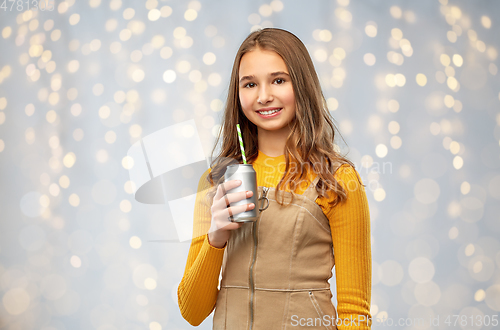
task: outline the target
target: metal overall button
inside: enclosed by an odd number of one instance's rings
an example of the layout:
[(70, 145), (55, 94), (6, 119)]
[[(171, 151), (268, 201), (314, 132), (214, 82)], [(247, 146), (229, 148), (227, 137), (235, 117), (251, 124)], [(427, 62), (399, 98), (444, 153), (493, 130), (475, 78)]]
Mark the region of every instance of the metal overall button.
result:
[(269, 188), (267, 187), (263, 187), (263, 195), (258, 199), (259, 203), (259, 205), (263, 203), (259, 202), (264, 199), (267, 201), (266, 206), (262, 208), (259, 208), (259, 211), (263, 211), (267, 209), (269, 206), (269, 199), (267, 197), (267, 193)]

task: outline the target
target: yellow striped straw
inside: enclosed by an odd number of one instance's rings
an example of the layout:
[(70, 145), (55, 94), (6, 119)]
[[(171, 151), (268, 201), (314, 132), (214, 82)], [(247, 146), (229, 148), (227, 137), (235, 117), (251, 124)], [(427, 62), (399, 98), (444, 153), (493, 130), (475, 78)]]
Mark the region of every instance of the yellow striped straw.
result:
[(243, 141), (241, 133), (239, 124), (235, 125), (237, 126), (238, 137), (241, 150), (243, 161), (244, 164), (247, 164), (246, 159), (244, 147)]

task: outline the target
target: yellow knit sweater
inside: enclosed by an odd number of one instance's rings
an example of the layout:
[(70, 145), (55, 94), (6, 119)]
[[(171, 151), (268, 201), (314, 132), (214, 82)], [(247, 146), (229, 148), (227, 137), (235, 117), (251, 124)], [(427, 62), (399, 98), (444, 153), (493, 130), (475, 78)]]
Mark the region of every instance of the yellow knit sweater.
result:
[[(335, 257), (338, 318), (355, 320), (351, 326), (339, 325), (338, 330), (351, 329), (370, 329), (371, 321), (356, 322), (362, 314), (365, 319), (371, 319), (370, 311), (371, 293), (371, 271), (370, 218), (368, 204), (364, 187), (359, 185), (356, 170), (347, 164), (343, 164), (337, 171), (335, 177), (339, 184), (346, 190), (348, 198), (345, 202), (338, 204), (333, 208), (328, 205), (328, 199), (319, 196), (316, 201), (329, 220)], [(223, 257), (225, 247), (217, 248), (210, 245), (207, 233), (210, 226), (210, 207), (199, 202), (198, 198), (203, 195), (198, 193), (194, 213), (193, 239), (190, 248), (184, 274), (178, 288), (178, 301), (181, 313), (190, 324), (196, 326), (200, 324), (214, 309), (218, 293), (219, 280)], [(257, 186), (276, 186), (284, 173), (285, 165), (285, 156), (270, 157), (259, 151), (258, 156), (253, 164), (257, 177)], [(205, 177), (209, 170), (207, 170), (200, 180), (198, 192), (206, 191), (208, 187)], [(299, 186), (295, 192), (301, 194), (306, 190), (307, 186)], [(315, 178), (311, 172), (308, 178), (311, 182)]]

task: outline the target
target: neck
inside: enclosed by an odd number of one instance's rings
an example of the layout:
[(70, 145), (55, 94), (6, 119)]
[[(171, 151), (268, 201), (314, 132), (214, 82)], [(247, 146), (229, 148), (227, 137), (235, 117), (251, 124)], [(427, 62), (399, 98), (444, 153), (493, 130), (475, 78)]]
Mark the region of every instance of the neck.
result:
[(284, 155), (285, 151), (285, 147), (287, 138), (289, 134), (290, 129), (286, 126), (278, 130), (265, 130), (258, 127), (258, 142), (259, 150), (265, 154), (271, 157), (275, 157), (279, 156)]

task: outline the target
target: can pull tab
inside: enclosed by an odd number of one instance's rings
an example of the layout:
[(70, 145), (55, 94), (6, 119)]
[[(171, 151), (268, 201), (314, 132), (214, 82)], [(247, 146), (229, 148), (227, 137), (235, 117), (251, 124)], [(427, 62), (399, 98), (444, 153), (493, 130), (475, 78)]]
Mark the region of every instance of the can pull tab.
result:
[[(268, 200), (267, 195), (269, 188), (267, 187), (263, 187), (263, 192), (262, 196), (258, 199), (259, 202), (264, 199), (265, 199), (266, 203), (267, 202), (265, 207), (259, 208), (259, 211), (263, 211), (267, 209), (269, 206), (269, 198)], [(259, 204), (261, 204), (260, 202)]]

